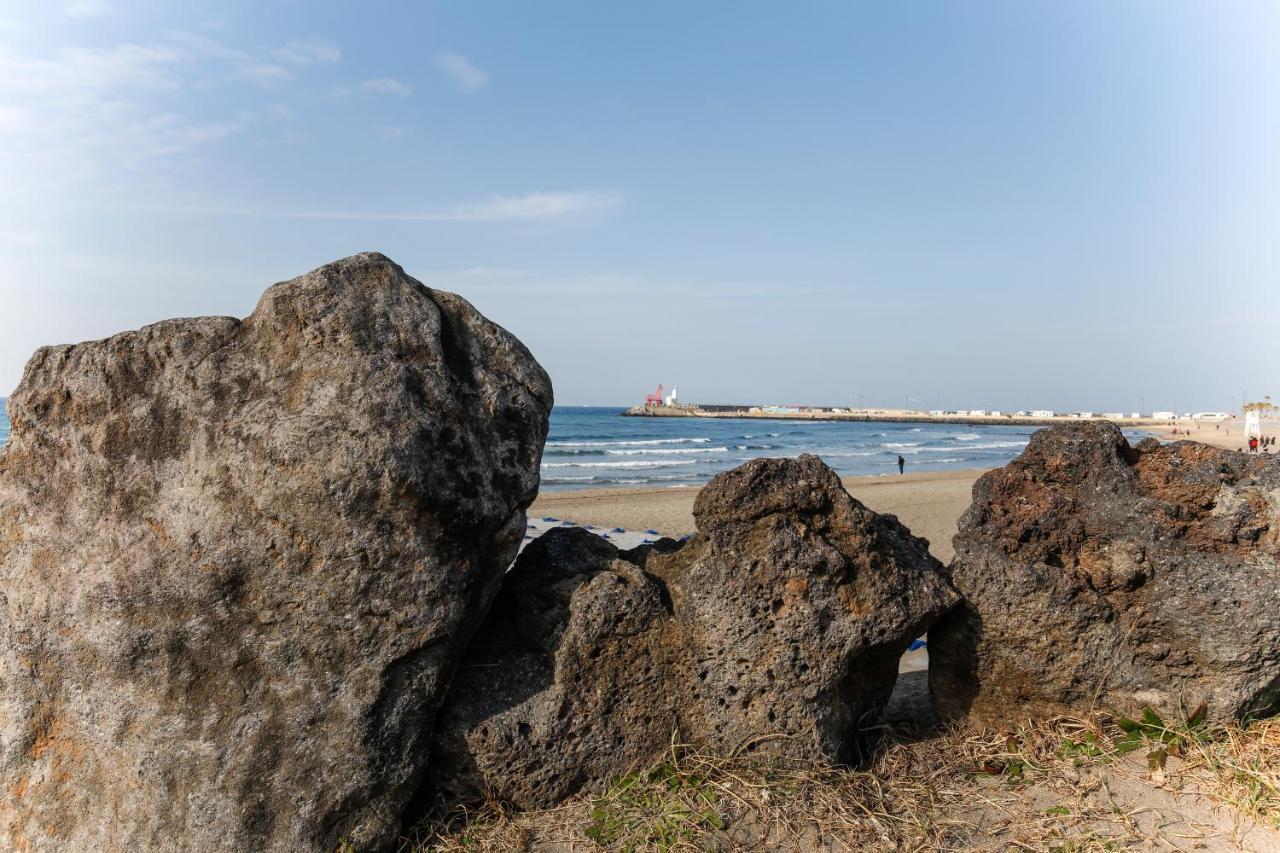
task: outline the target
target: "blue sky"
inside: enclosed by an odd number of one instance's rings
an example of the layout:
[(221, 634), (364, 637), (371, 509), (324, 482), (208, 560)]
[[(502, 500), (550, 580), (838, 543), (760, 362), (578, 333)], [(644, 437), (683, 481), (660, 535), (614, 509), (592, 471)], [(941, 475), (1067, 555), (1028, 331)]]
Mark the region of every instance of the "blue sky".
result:
[(461, 293), (525, 341), (551, 374), (563, 404), (636, 402), (659, 380), (702, 402), (880, 403), (931, 407), (1219, 409), (1280, 389), (1280, 97), (1280, 7), (1270, 3), (899, 3), (249, 2), (188, 3), (111, 0), (0, 2), (0, 395), (13, 387), (35, 346), (94, 338), (174, 315), (247, 314), (265, 286), (358, 250), (382, 250), (427, 284)]

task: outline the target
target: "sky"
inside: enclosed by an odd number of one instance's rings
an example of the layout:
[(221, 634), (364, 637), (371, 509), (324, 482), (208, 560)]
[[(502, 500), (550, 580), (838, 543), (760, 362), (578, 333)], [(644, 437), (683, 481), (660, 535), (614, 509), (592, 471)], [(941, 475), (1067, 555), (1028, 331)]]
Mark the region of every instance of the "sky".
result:
[(559, 404), (636, 404), (660, 381), (689, 401), (1057, 410), (1228, 410), (1280, 388), (1280, 5), (1270, 2), (645, 2), (379, 2), (0, 0), (0, 396), (11, 390), (35, 347), (93, 339), (173, 316), (249, 314), (264, 288), (356, 251), (382, 251), (427, 285), (459, 293), (526, 343), (552, 377)]

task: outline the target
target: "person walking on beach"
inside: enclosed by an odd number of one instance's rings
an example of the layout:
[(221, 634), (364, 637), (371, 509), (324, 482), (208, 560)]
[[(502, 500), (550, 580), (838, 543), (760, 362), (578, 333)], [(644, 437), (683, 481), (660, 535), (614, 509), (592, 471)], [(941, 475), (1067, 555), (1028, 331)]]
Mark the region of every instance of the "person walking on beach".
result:
[(905, 460), (903, 456), (899, 454), (897, 462), (899, 469), (900, 475), (904, 473)]

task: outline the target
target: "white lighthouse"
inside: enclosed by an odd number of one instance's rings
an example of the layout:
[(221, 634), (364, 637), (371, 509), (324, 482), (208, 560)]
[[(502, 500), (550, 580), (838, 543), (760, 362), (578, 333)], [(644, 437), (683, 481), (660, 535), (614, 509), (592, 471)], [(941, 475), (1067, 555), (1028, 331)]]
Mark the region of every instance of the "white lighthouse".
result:
[(666, 398), (665, 405), (671, 407), (678, 405), (678, 391), (677, 387), (673, 385), (670, 393)]

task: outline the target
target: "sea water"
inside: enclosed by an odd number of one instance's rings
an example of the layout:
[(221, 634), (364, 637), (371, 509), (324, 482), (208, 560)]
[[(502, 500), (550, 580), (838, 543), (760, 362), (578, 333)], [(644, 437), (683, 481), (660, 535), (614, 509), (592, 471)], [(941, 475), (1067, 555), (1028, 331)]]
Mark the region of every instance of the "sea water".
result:
[[(897, 474), (897, 456), (903, 456), (908, 472), (993, 467), (1007, 463), (1024, 449), (1036, 427), (905, 423), (641, 417), (621, 417), (622, 408), (556, 406), (553, 410), (540, 475), (543, 490), (660, 486), (677, 488), (701, 485), (716, 474), (756, 457), (791, 457), (813, 452), (842, 475)], [(0, 446), (7, 440), (11, 426), (0, 400)], [(1141, 437), (1141, 433), (1126, 433), (1132, 442)]]
[(998, 467), (1005, 464), (1022, 452), (1036, 428), (1032, 426), (664, 417), (621, 417), (622, 408), (554, 407), (540, 473), (543, 491), (594, 488), (647, 487), (687, 487), (701, 485), (716, 474), (758, 457), (794, 457), (806, 453), (816, 454), (841, 475), (898, 475), (897, 458), (902, 455), (908, 472)]

